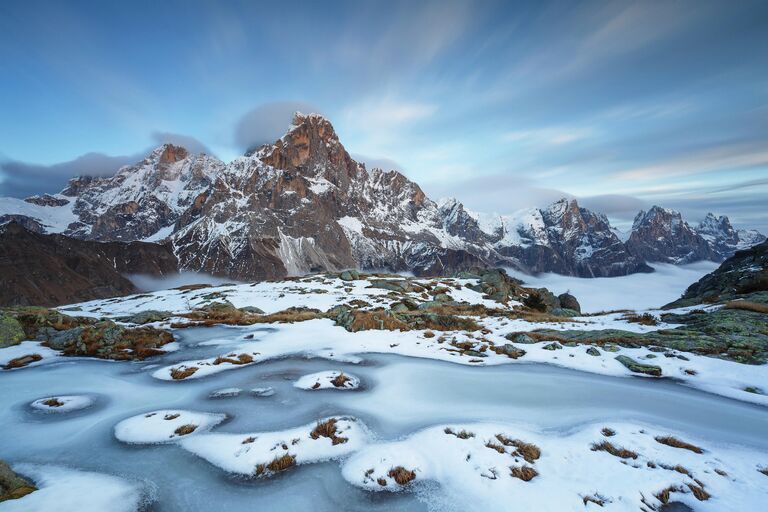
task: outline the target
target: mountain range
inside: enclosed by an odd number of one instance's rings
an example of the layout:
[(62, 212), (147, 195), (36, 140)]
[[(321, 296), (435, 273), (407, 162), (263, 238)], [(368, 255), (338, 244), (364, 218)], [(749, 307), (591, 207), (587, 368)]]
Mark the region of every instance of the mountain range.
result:
[(123, 167), (111, 177), (75, 177), (61, 193), (20, 199), (0, 198), (0, 224), (12, 223), (36, 234), (59, 234), (72, 239), (94, 242), (146, 242), (160, 245), (178, 259), (178, 268), (245, 280), (272, 279), (318, 271), (354, 268), (408, 271), (418, 275), (443, 275), (478, 266), (508, 266), (528, 272), (550, 272), (587, 277), (615, 276), (653, 271), (648, 262), (686, 263), (701, 260), (719, 261), (766, 238), (755, 231), (735, 230), (727, 217), (707, 216), (698, 226), (689, 225), (678, 212), (656, 206), (638, 214), (628, 237), (612, 228), (606, 216), (579, 206), (575, 199), (563, 199), (546, 207), (520, 210), (510, 215), (492, 215), (469, 211), (456, 199), (432, 201), (418, 185), (397, 171), (369, 170), (350, 156), (329, 121), (318, 114), (296, 114), (288, 132), (276, 142), (255, 149), (227, 164), (207, 154), (192, 154), (184, 148), (165, 143), (135, 165)]

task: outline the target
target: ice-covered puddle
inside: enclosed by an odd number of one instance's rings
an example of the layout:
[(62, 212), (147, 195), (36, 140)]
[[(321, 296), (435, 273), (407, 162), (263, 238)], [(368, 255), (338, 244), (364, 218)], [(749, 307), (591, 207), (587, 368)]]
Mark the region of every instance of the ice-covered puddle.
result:
[[(442, 361), (428, 358), (434, 338), (420, 338), (410, 345), (414, 356), (374, 353), (398, 342), (407, 347), (407, 333), (366, 332), (353, 335), (341, 329), (316, 329), (297, 338), (296, 326), (279, 324), (264, 329), (223, 327), (177, 330), (179, 350), (148, 362), (125, 363), (61, 358), (46, 364), (1, 373), (0, 422), (6, 430), (1, 456), (12, 464), (66, 465), (69, 470), (126, 482), (131, 491), (119, 504), (135, 510), (140, 496), (151, 496), (164, 511), (249, 510), (495, 510), (502, 498), (505, 510), (555, 509), (560, 510), (635, 510), (640, 491), (654, 507), (669, 485), (669, 502), (684, 502), (695, 510), (753, 510), (754, 499), (765, 499), (767, 477), (758, 471), (768, 464), (768, 408), (713, 395), (671, 381), (601, 375), (536, 363), (487, 365), (455, 364), (450, 354)], [(152, 377), (158, 369), (176, 367), (190, 360), (212, 361), (244, 343), (253, 343), (253, 352), (271, 356), (202, 378), (172, 381)], [(303, 375), (335, 373), (344, 368), (366, 385), (357, 393), (311, 392), (293, 386)], [(98, 395), (100, 404), (76, 415), (33, 414), (28, 404), (43, 397)], [(538, 446), (542, 454), (531, 462), (512, 456), (518, 448), (494, 437), (498, 434)], [(705, 449), (702, 454), (658, 443), (654, 437), (671, 435)], [(637, 459), (616, 457), (608, 448), (592, 451), (592, 444), (604, 441), (639, 454)], [(17, 510), (48, 510), (34, 493), (15, 504)], [(243, 390), (237, 398), (213, 400), (211, 393), (236, 388)], [(699, 486), (698, 479), (710, 498), (700, 502), (690, 484)], [(378, 492), (380, 479), (403, 492)], [(314, 439), (312, 433), (330, 418), (337, 418), (336, 430), (324, 425)], [(539, 474), (527, 481), (511, 474), (529, 477), (528, 465)], [(604, 437), (602, 427), (614, 429), (616, 436)], [(603, 508), (584, 498), (605, 499)], [(119, 430), (128, 436), (123, 443), (116, 436)], [(692, 477), (673, 469), (680, 464)], [(566, 359), (567, 346), (557, 354)], [(56, 483), (69, 481), (61, 473)]]
[(30, 403), (30, 407), (36, 410), (51, 413), (65, 413), (85, 409), (93, 405), (94, 401), (92, 397), (85, 395), (60, 395), (58, 396), (52, 396), (41, 398)]

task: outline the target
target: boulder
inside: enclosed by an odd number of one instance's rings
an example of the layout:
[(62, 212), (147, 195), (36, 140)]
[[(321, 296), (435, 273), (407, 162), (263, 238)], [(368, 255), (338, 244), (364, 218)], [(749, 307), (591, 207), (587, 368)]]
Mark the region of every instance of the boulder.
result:
[(573, 310), (581, 314), (581, 308), (579, 303), (577, 299), (570, 293), (566, 292), (561, 294), (557, 297), (560, 303), (561, 308)]
[(132, 315), (118, 318), (117, 320), (121, 322), (137, 324), (143, 324), (162, 321), (166, 320), (173, 315), (168, 311), (148, 310), (141, 311)]
[(660, 377), (662, 375), (662, 371), (659, 366), (640, 363), (629, 357), (624, 355), (618, 355), (615, 359), (631, 371), (634, 372), (656, 377)]
[(593, 347), (589, 347), (586, 351), (587, 354), (593, 356), (600, 356), (600, 352), (597, 348)]
[(359, 273), (355, 270), (344, 270), (339, 276), (340, 279), (344, 281), (351, 281), (360, 279), (360, 277)]
[(9, 346), (16, 345), (25, 339), (25, 333), (20, 323), (15, 318), (0, 311), (0, 348), (4, 348)]
[(37, 490), (33, 483), (14, 472), (4, 461), (0, 460), (0, 502), (20, 498)]
[(516, 333), (511, 333), (505, 336), (508, 340), (514, 343), (527, 344), (533, 344), (538, 342), (528, 335), (523, 333), (514, 334)]
[(517, 359), (525, 355), (526, 351), (522, 349), (518, 348), (511, 344), (503, 345), (501, 353), (502, 353), (513, 359)]

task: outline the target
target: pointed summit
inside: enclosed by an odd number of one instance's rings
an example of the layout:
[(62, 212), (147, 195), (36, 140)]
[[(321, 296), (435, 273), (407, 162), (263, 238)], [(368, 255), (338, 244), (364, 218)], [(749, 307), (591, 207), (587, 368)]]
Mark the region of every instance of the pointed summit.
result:
[(286, 134), (273, 144), (263, 146), (253, 155), (266, 164), (278, 169), (298, 172), (306, 176), (323, 177), (338, 187), (347, 185), (365, 168), (353, 160), (339, 140), (332, 124), (323, 115), (296, 112), (293, 119), (293, 124)]

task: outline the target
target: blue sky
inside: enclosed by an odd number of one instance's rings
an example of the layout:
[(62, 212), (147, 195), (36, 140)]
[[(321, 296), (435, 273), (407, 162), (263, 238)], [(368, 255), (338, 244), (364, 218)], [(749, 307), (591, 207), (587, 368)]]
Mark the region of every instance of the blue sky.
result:
[(768, 228), (768, 1), (519, 2), (236, 2), (109, 2), (6, 0), (0, 4), (0, 195), (58, 190), (66, 175), (110, 172), (167, 140), (231, 160), (250, 145), (276, 138), (288, 126), (291, 110), (316, 110), (330, 118), (349, 152), (367, 162), (400, 169), (434, 197), (455, 196), (473, 209), (504, 212), (528, 206), (541, 206), (567, 193), (625, 225), (638, 209), (657, 203), (682, 210), (694, 222), (708, 211), (729, 215), (737, 226)]

